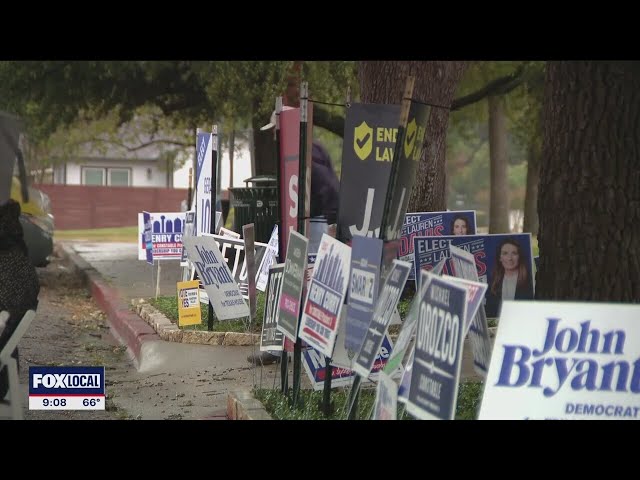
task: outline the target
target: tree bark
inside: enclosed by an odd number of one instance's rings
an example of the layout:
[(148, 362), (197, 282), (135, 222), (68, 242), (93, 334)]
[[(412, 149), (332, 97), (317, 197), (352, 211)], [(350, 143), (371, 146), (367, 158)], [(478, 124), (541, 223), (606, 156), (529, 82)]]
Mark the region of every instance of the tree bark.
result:
[[(451, 105), (456, 87), (466, 67), (466, 62), (439, 62), (433, 61), (417, 62), (372, 61), (359, 63), (358, 72), (361, 90), (361, 101), (367, 103), (400, 104), (406, 78), (410, 74), (416, 77), (414, 98), (421, 101), (446, 107)], [(446, 172), (445, 168), (446, 150), (446, 138), (449, 116), (449, 109), (432, 107), (425, 137), (427, 144), (418, 167), (417, 176), (409, 203), (408, 211), (437, 211), (446, 210)]]
[(505, 233), (510, 231), (509, 224), (509, 201), (508, 178), (507, 145), (507, 137), (503, 98), (499, 96), (490, 96), (488, 100), (489, 108), (489, 139), (490, 161), (490, 212), (489, 233)]
[(526, 189), (525, 196), (524, 211), (523, 232), (530, 232), (533, 236), (537, 236), (538, 224), (538, 220), (537, 209), (540, 162), (539, 148), (532, 144), (528, 148), (527, 171)]
[(537, 276), (536, 299), (640, 302), (640, 65), (636, 62), (550, 62), (547, 67), (543, 113), (543, 152), (541, 160), (539, 196), (538, 200), (540, 267)]

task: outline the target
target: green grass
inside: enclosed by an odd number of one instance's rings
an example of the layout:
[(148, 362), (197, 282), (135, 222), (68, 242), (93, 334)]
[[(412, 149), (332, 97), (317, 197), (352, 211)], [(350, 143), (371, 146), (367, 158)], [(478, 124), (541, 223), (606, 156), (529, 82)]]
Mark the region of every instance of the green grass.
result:
[(85, 240), (95, 242), (137, 242), (138, 226), (132, 226), (130, 227), (106, 228), (97, 229), (75, 230), (54, 230), (54, 241), (63, 240)]
[[(274, 418), (278, 420), (321, 420), (325, 419), (334, 420), (344, 419), (346, 415), (346, 407), (349, 394), (349, 389), (333, 389), (331, 399), (334, 409), (333, 414), (326, 418), (320, 410), (319, 405), (322, 399), (323, 391), (301, 390), (298, 409), (291, 409), (290, 398), (283, 396), (279, 390), (258, 389), (253, 392), (256, 398), (262, 402), (267, 412)], [(456, 420), (472, 420), (476, 419), (482, 395), (483, 384), (479, 382), (466, 382), (459, 385), (456, 413)], [(368, 388), (360, 391), (357, 419), (368, 419), (371, 414), (375, 398), (375, 389)], [(407, 420), (414, 418), (405, 411), (404, 405), (398, 403), (398, 419)]]
[[(160, 296), (156, 299), (152, 298), (148, 300), (150, 304), (156, 308), (172, 321), (177, 324), (178, 320), (178, 315), (177, 296)], [(218, 321), (214, 317), (213, 327), (213, 331), (236, 332), (247, 332), (248, 317), (239, 319)], [(261, 332), (266, 297), (263, 292), (257, 291), (256, 323), (252, 330), (255, 332)], [(208, 330), (208, 305), (201, 303), (201, 316), (202, 320), (201, 324), (181, 327), (184, 330)]]

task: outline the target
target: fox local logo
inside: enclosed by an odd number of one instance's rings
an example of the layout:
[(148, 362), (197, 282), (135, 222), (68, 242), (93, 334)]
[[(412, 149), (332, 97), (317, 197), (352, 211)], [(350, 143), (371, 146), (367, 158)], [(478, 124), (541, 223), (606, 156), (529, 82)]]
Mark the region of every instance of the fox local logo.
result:
[(89, 388), (88, 389), (100, 388), (101, 384), (101, 374), (51, 374), (35, 373), (32, 377), (32, 387), (35, 389), (41, 388), (52, 389)]

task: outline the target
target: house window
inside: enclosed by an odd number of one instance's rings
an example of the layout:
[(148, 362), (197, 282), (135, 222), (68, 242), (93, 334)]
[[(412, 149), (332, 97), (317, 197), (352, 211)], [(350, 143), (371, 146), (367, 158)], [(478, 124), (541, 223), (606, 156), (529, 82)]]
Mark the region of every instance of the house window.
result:
[(109, 186), (130, 186), (130, 169), (121, 169), (109, 168)]
[(104, 185), (105, 181), (105, 168), (82, 168), (83, 176), (83, 185), (96, 185), (100, 186)]

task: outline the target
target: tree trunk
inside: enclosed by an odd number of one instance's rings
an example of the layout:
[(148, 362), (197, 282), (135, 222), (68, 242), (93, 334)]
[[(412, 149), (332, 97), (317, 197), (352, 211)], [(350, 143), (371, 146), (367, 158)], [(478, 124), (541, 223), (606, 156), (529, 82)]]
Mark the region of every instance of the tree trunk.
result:
[[(410, 74), (416, 77), (414, 98), (421, 101), (446, 107), (451, 105), (456, 87), (466, 67), (466, 62), (438, 62), (434, 61), (416, 62), (373, 61), (359, 63), (358, 72), (361, 90), (361, 101), (367, 103), (400, 104), (406, 78)], [(432, 107), (426, 134), (427, 144), (418, 167), (417, 176), (409, 203), (408, 211), (437, 211), (446, 210), (446, 172), (445, 168), (446, 150), (446, 138), (449, 116), (448, 108)]]
[(533, 144), (528, 147), (526, 192), (525, 195), (524, 212), (523, 232), (530, 232), (533, 236), (537, 236), (538, 224), (537, 206), (540, 162), (539, 147)]
[(229, 148), (229, 161), (230, 165), (229, 176), (229, 184), (232, 189), (234, 186), (234, 163), (235, 129), (232, 127), (229, 134), (229, 138), (228, 142)]
[(540, 223), (539, 228), (540, 268), (537, 275), (536, 299), (640, 302), (640, 68), (636, 62), (573, 62), (550, 62), (547, 67), (543, 113), (543, 152), (541, 160), (538, 210)]
[(489, 233), (506, 233), (510, 231), (509, 224), (509, 201), (508, 178), (507, 145), (507, 136), (503, 100), (502, 96), (490, 96), (488, 100), (489, 108), (489, 140), (490, 162), (490, 209)]

